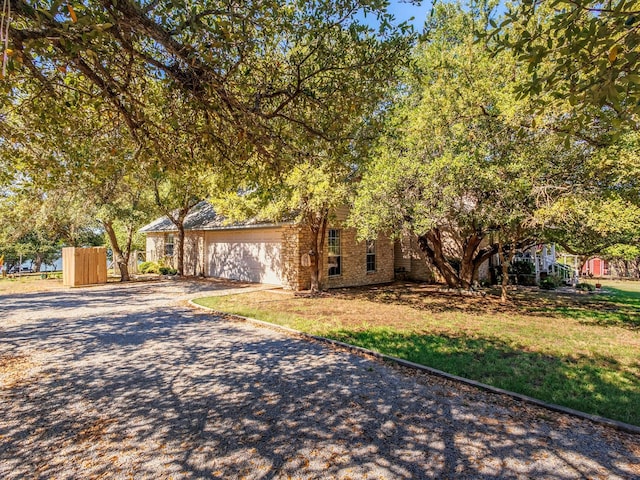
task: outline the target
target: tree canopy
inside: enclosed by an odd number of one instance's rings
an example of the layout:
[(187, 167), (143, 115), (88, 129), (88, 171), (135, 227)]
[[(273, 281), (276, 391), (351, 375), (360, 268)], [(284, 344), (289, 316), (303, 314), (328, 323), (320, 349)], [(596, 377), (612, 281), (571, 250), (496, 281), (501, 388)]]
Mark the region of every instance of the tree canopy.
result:
[(398, 94), (396, 107), (374, 158), (363, 178), (353, 217), (364, 238), (382, 229), (415, 232), (424, 251), (450, 286), (469, 288), (481, 264), (502, 245), (509, 247), (511, 251), (534, 238), (534, 215), (538, 202), (539, 190), (549, 185), (558, 169), (553, 162), (561, 163), (567, 155), (565, 147), (546, 125), (535, 125), (529, 112), (528, 99), (519, 98), (516, 92), (524, 74), (511, 53), (503, 52), (496, 58), (485, 43), (476, 42), (472, 31), (488, 24), (487, 10), (469, 11), (458, 5), (444, 4), (436, 7), (426, 41), (415, 49), (415, 68), (407, 73), (404, 92)]
[[(408, 41), (407, 26), (396, 27), (385, 10), (386, 2), (378, 0), (351, 0), (337, 3), (327, 0), (315, 2), (231, 2), (210, 0), (205, 2), (143, 1), (89, 1), (78, 4), (47, 1), (10, 0), (12, 19), (8, 29), (10, 57), (5, 85), (11, 103), (17, 100), (11, 93), (24, 77), (37, 80), (37, 95), (48, 94), (53, 100), (61, 89), (71, 88), (66, 78), (69, 73), (78, 74), (91, 95), (107, 99), (138, 139), (163, 126), (153, 116), (154, 105), (147, 101), (147, 90), (159, 88), (160, 96), (182, 96), (180, 116), (196, 118), (199, 124), (198, 135), (226, 149), (244, 141), (261, 154), (261, 161), (279, 161), (274, 149), (294, 146), (286, 137), (295, 131), (329, 139), (337, 135), (326, 115), (315, 115), (330, 103), (334, 116), (348, 115), (367, 94), (367, 84), (377, 79), (368, 73), (381, 63), (393, 64)], [(377, 17), (375, 29), (358, 19), (363, 14)]]
[(529, 74), (528, 81), (522, 84), (518, 91), (538, 98), (543, 105), (554, 99), (568, 99), (573, 108), (573, 120), (582, 128), (593, 123), (594, 117), (618, 127), (624, 125), (637, 128), (640, 110), (640, 3), (636, 0), (618, 0), (610, 2), (601, 2), (589, 0), (521, 0), (511, 4), (501, 21), (493, 23), (494, 29), (488, 34), (497, 40), (497, 51), (509, 50), (514, 52), (518, 60), (526, 66)]

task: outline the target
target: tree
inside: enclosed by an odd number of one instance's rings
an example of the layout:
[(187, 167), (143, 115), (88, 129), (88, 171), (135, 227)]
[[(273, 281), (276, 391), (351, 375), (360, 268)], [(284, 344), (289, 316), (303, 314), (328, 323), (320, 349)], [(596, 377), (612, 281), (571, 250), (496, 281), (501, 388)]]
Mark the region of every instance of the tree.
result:
[(487, 9), (468, 11), (456, 4), (437, 5), (424, 42), (415, 51), (416, 68), (407, 74), (404, 90), (395, 99), (398, 106), (392, 114), (373, 161), (365, 173), (356, 199), (353, 222), (359, 228), (362, 237), (370, 237), (380, 230), (415, 232), (420, 247), (450, 287), (469, 289), (476, 278), (480, 265), (498, 251), (513, 253), (517, 247), (530, 241), (533, 231), (532, 219), (537, 200), (536, 188), (550, 181), (548, 161), (562, 149), (552, 131), (532, 122), (526, 100), (517, 99), (516, 92), (522, 73), (509, 53), (493, 58), (486, 44), (475, 42), (473, 31), (487, 24)]
[[(206, 198), (211, 190), (215, 190), (222, 172), (228, 172), (232, 167), (225, 162), (239, 161), (250, 162), (252, 158), (242, 142), (232, 148), (207, 140), (208, 132), (205, 119), (197, 111), (191, 110), (180, 95), (173, 93), (167, 94), (155, 84), (147, 93), (149, 103), (154, 105), (151, 119), (154, 126), (150, 131), (144, 147), (142, 162), (146, 173), (145, 177), (151, 189), (156, 208), (174, 224), (178, 232), (177, 246), (174, 256), (178, 275), (184, 275), (185, 235), (185, 219), (196, 205)], [(219, 138), (226, 137), (228, 132), (218, 131)]]
[(584, 263), (590, 256), (601, 254), (609, 248), (617, 244), (630, 245), (640, 237), (640, 186), (638, 182), (640, 171), (640, 136), (637, 131), (622, 131), (611, 145), (595, 149), (589, 149), (581, 162), (572, 164), (570, 172), (560, 172), (565, 180), (565, 187), (552, 199), (544, 199), (544, 204), (537, 214), (537, 219), (548, 240), (559, 243), (570, 253), (581, 256)]
[[(283, 118), (279, 120), (277, 137), (287, 141), (278, 149), (279, 165), (275, 168), (269, 168), (269, 163), (260, 160), (271, 152), (256, 151), (242, 157), (244, 161), (223, 175), (225, 188), (218, 185), (213, 195), (216, 206), (231, 220), (252, 218), (275, 220), (293, 220), (310, 231), (311, 239), (311, 291), (316, 294), (322, 287), (323, 278), (322, 265), (327, 226), (333, 212), (337, 207), (346, 205), (353, 189), (352, 185), (378, 126), (378, 117), (390, 84), (395, 84), (400, 66), (404, 63), (413, 35), (397, 36), (398, 31), (383, 23), (379, 36), (360, 25), (338, 22), (333, 25), (330, 34), (314, 40), (311, 30), (299, 36), (300, 44), (289, 50), (274, 52), (275, 62), (282, 64), (297, 64), (304, 58), (304, 68), (310, 72), (324, 72), (322, 82), (313, 79), (311, 94), (298, 104), (297, 116), (313, 120), (313, 127), (307, 122), (292, 121)], [(336, 58), (328, 58), (337, 47), (341, 48), (340, 61), (347, 67), (336, 69)]]
[(302, 163), (280, 177), (278, 182), (259, 184), (248, 190), (244, 189), (237, 193), (229, 193), (225, 196), (214, 199), (214, 203), (225, 215), (229, 221), (242, 220), (249, 218), (274, 221), (291, 221), (307, 229), (311, 236), (311, 244), (309, 253), (311, 260), (311, 281), (310, 290), (313, 295), (322, 289), (324, 277), (322, 270), (324, 249), (328, 224), (337, 208), (347, 205), (352, 191), (351, 183), (355, 173), (344, 164), (338, 163), (324, 157), (327, 151), (314, 154), (309, 152), (306, 164)]
[(640, 208), (633, 204), (617, 196), (601, 197), (602, 192), (598, 192), (594, 195), (587, 191), (580, 194), (564, 196), (547, 207), (541, 208), (537, 217), (542, 224), (547, 240), (561, 244), (569, 253), (582, 257), (582, 263), (594, 255), (601, 254), (608, 248), (618, 244), (630, 244), (640, 237)]
[[(42, 211), (43, 222), (37, 226), (39, 231), (55, 230), (67, 245), (76, 245), (74, 223), (66, 220), (77, 217), (93, 224), (91, 230), (94, 236), (101, 237), (103, 228), (107, 234), (123, 281), (129, 280), (128, 263), (133, 237), (137, 229), (147, 221), (153, 212), (149, 202), (151, 190), (144, 187), (140, 157), (141, 149), (109, 103), (99, 98), (81, 78), (69, 75), (66, 83), (69, 88), (60, 90), (61, 102), (49, 102), (47, 98), (25, 96), (24, 101), (12, 104), (13, 109), (0, 123), (2, 137), (11, 147), (13, 178), (7, 188), (14, 191), (24, 184), (29, 191), (39, 191), (43, 202), (50, 207)], [(119, 239), (118, 232), (127, 231), (127, 238)], [(68, 224), (73, 229), (64, 231)]]
[(158, 208), (175, 226), (178, 231), (177, 254), (174, 255), (178, 275), (184, 275), (185, 235), (185, 219), (195, 206), (205, 199), (209, 190), (206, 181), (206, 175), (198, 165), (197, 158), (191, 158), (191, 164), (182, 164), (179, 170), (155, 169), (150, 171), (153, 184), (155, 201)]
[[(374, 67), (380, 60), (381, 45), (405, 44), (404, 27), (395, 28), (383, 0), (350, 0), (338, 3), (328, 0), (313, 2), (283, 2), (272, 0), (255, 3), (232, 3), (214, 0), (198, 3), (171, 2), (101, 1), (90, 0), (75, 6), (51, 0), (35, 4), (27, 0), (9, 0), (13, 20), (9, 26), (8, 76), (4, 86), (9, 93), (24, 78), (36, 80), (41, 86), (41, 95), (48, 95), (51, 101), (58, 101), (56, 93), (66, 85), (66, 75), (80, 75), (108, 101), (138, 140), (143, 141), (151, 129), (162, 128), (161, 124), (153, 125), (153, 104), (149, 104), (144, 91), (149, 81), (155, 81), (166, 95), (180, 95), (187, 115), (195, 113), (202, 121), (202, 139), (226, 148), (243, 141), (260, 154), (260, 162), (279, 166), (286, 157), (274, 154), (292, 143), (285, 136), (305, 134), (325, 138), (332, 137), (331, 121), (315, 115), (315, 110), (331, 102), (335, 95), (344, 96), (352, 85), (351, 77)], [(358, 18), (364, 14), (378, 19), (377, 28), (370, 27)]]
[(633, 245), (626, 245), (618, 244), (607, 248), (603, 253), (605, 258), (612, 264), (619, 275), (626, 277), (640, 279), (640, 248), (637, 244)]
[(7, 265), (14, 266), (21, 256), (25, 260), (32, 260), (35, 271), (40, 271), (42, 264), (50, 264), (60, 257), (60, 250), (62, 246), (96, 245), (101, 243), (96, 222), (80, 204), (74, 203), (67, 197), (60, 197), (54, 192), (44, 192), (41, 187), (24, 180), (4, 187), (0, 200), (0, 251), (6, 254)]
[[(7, 105), (25, 104), (24, 93), (11, 82), (28, 79), (31, 95), (46, 95), (62, 109), (75, 107), (76, 102), (60, 102), (59, 91), (79, 90), (73, 79), (80, 78), (83, 91), (89, 91), (93, 99), (101, 97), (111, 106), (111, 114), (127, 126), (153, 176), (157, 203), (180, 230), (189, 208), (203, 196), (193, 180), (208, 174), (202, 165), (227, 178), (232, 174), (218, 170), (249, 171), (252, 181), (261, 174), (265, 182), (296, 165), (306, 146), (316, 141), (331, 149), (345, 141), (344, 123), (362, 118), (360, 106), (366, 98), (368, 106), (378, 101), (380, 88), (389, 79), (384, 70), (398, 60), (411, 40), (406, 25), (395, 26), (383, 0), (364, 0), (305, 2), (267, 2), (241, 4), (213, 1), (195, 5), (170, 2), (85, 2), (81, 8), (49, 1), (34, 7), (24, 0), (11, 0), (11, 7), (17, 19), (9, 28), (11, 55), (5, 88), (8, 94)], [(361, 14), (374, 18), (375, 28), (360, 20)]]
[(539, 106), (547, 104), (554, 98), (563, 101), (567, 98), (574, 107), (573, 123), (579, 128), (593, 124), (593, 118), (617, 128), (624, 124), (637, 129), (640, 111), (640, 10), (640, 4), (635, 0), (618, 0), (606, 3), (589, 0), (521, 0), (511, 5), (500, 24), (493, 23), (494, 29), (488, 34), (497, 40), (497, 51), (508, 49), (514, 51), (519, 61), (528, 68), (529, 77), (519, 90), (524, 94), (531, 95), (540, 100)]

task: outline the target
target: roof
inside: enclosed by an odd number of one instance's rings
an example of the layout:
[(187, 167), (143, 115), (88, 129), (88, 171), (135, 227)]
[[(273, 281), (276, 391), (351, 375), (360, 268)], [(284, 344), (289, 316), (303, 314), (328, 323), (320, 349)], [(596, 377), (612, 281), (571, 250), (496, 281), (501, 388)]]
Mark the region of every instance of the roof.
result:
[[(260, 221), (254, 218), (239, 222), (233, 222), (229, 223), (225, 217), (216, 213), (213, 206), (207, 202), (204, 201), (197, 204), (186, 217), (184, 223), (184, 227), (186, 231), (215, 230), (246, 229), (253, 228), (263, 228), (283, 225), (293, 223), (289, 221), (283, 222)], [(138, 230), (143, 233), (166, 232), (173, 232), (178, 231), (176, 227), (166, 215), (155, 220)]]

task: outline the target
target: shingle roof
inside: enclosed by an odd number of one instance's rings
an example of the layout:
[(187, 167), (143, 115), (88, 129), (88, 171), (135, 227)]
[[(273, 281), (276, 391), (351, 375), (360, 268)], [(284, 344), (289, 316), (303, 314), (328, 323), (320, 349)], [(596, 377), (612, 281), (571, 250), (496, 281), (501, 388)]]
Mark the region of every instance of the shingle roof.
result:
[[(279, 222), (261, 221), (254, 218), (242, 222), (228, 223), (225, 217), (216, 213), (212, 205), (203, 201), (196, 205), (187, 216), (184, 223), (185, 230), (221, 230), (234, 229), (257, 228), (289, 224), (292, 222)], [(166, 215), (155, 220), (138, 230), (143, 233), (166, 232), (177, 231), (176, 227)]]

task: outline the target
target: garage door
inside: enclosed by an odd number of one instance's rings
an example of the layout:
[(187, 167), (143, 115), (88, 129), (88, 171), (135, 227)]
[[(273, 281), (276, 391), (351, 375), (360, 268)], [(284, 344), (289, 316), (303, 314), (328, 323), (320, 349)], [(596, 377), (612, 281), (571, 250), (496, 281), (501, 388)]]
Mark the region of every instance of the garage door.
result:
[(279, 285), (281, 284), (281, 249), (282, 229), (254, 229), (250, 230), (237, 230), (206, 232), (208, 276)]

